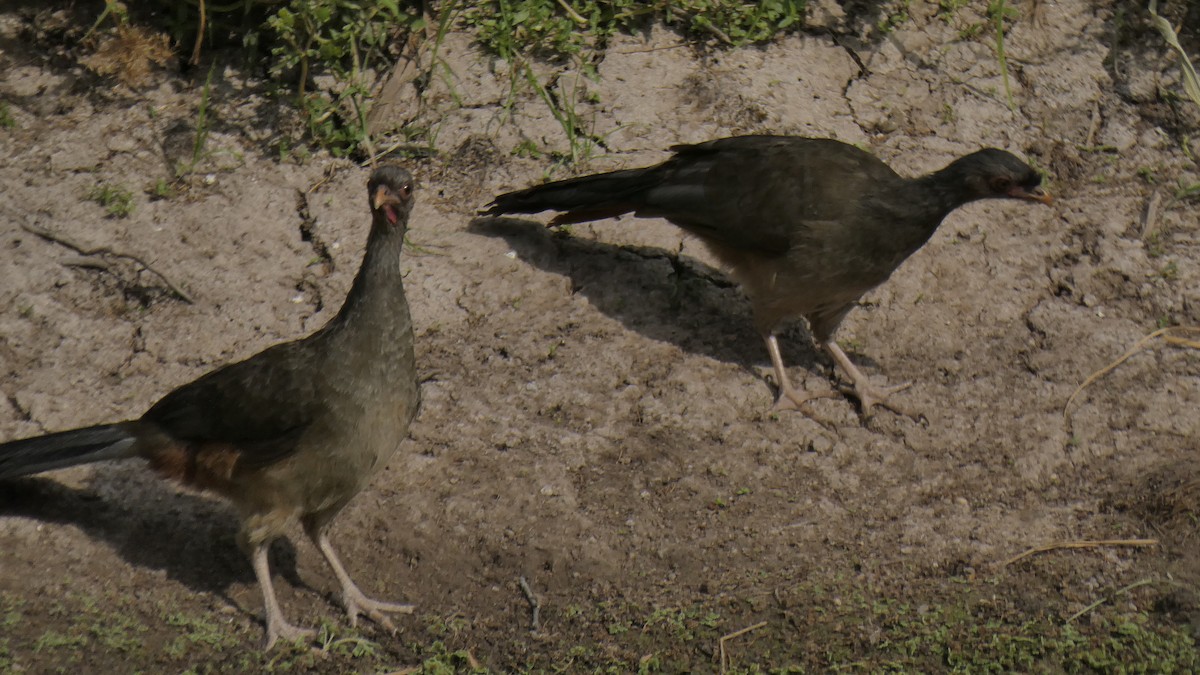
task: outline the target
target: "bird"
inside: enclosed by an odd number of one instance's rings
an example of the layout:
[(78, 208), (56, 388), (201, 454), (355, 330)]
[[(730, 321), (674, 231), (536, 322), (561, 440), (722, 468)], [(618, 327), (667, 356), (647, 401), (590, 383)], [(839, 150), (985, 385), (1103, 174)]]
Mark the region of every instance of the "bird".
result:
[(832, 337), (841, 322), (863, 294), (886, 281), (901, 263), (926, 243), (948, 213), (965, 204), (984, 198), (1009, 198), (1052, 204), (1039, 172), (1006, 150), (985, 148), (956, 159), (940, 170), (915, 178), (903, 178), (881, 160), (859, 147), (832, 139), (771, 135), (745, 135), (671, 147), (672, 155), (660, 164), (558, 180), (498, 195), (479, 215), (530, 214), (551, 210), (560, 212), (548, 223), (551, 227), (615, 217), (628, 213), (641, 218), (663, 218), (700, 240), (741, 286), (751, 302), (755, 328), (766, 343), (779, 393), (772, 410), (798, 410), (811, 414), (806, 405), (812, 400), (837, 395), (832, 391), (799, 391), (790, 381), (780, 353), (776, 334), (787, 320), (806, 317), (813, 337), (849, 377), (864, 418), (878, 405), (912, 416), (888, 397), (912, 385), (876, 386), (850, 359)]
[(339, 313), (307, 337), (274, 345), (242, 361), (223, 366), (166, 394), (139, 418), (12, 441), (0, 445), (0, 480), (104, 460), (143, 458), (160, 477), (228, 498), (242, 515), (238, 543), (247, 552), (264, 599), (267, 650), (280, 639), (292, 642), (313, 637), (315, 631), (290, 624), (284, 617), (272, 585), (268, 557), (269, 546), (297, 518), (341, 584), (341, 600), (353, 626), (361, 613), (390, 630), (395, 630), (386, 613), (411, 613), (414, 606), (369, 599), (351, 579), (330, 541), (328, 530), (335, 516), (361, 491), (407, 436), (420, 405), (412, 321), (402, 281), (400, 257), (414, 200), (412, 175), (403, 167), (387, 164), (374, 170), (367, 183), (372, 220), (363, 260)]

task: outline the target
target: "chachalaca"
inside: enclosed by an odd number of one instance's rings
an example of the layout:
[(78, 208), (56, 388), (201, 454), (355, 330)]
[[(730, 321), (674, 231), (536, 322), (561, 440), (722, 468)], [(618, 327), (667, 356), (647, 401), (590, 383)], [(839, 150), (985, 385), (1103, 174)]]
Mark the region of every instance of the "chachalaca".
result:
[(159, 474), (187, 486), (221, 494), (234, 503), (243, 517), (239, 541), (249, 555), (265, 601), (267, 649), (277, 641), (309, 637), (314, 631), (295, 627), (284, 618), (274, 592), (268, 564), (268, 547), (296, 517), (340, 581), (342, 600), (352, 625), (362, 613), (392, 630), (385, 612), (412, 612), (412, 606), (378, 601), (364, 595), (346, 572), (328, 538), (329, 523), (369, 481), (405, 439), (419, 405), (412, 327), (399, 261), (413, 199), (413, 180), (408, 170), (383, 165), (367, 181), (373, 220), (362, 264), (340, 312), (319, 330), (304, 338), (272, 346), (243, 361), (224, 366), (168, 393), (139, 418), (0, 444), (0, 479), (109, 459), (141, 457)]
[(598, 220), (632, 212), (637, 217), (662, 217), (700, 239), (743, 286), (752, 304), (756, 328), (766, 342), (780, 391), (774, 409), (800, 409), (811, 399), (832, 395), (828, 392), (800, 392), (787, 377), (775, 334), (784, 319), (806, 316), (814, 337), (850, 377), (865, 416), (878, 404), (899, 411), (887, 396), (908, 386), (876, 387), (851, 361), (832, 337), (840, 322), (864, 293), (884, 282), (901, 263), (925, 243), (948, 214), (959, 206), (982, 198), (1016, 198), (1050, 203), (1038, 172), (1008, 152), (985, 148), (954, 161), (941, 170), (918, 178), (903, 178), (868, 152), (836, 140), (764, 135), (725, 138), (699, 144), (672, 146), (674, 155), (661, 164), (552, 182), (497, 196), (482, 215), (521, 214), (557, 210), (551, 226)]

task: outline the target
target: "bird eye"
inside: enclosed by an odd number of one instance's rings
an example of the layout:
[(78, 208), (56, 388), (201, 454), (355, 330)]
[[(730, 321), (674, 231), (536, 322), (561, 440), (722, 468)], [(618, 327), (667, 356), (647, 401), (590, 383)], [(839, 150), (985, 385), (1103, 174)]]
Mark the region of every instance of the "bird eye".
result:
[(1013, 185), (1012, 180), (1006, 177), (993, 177), (990, 182), (991, 189), (997, 194), (1006, 194), (1012, 189)]
[(411, 183), (405, 183), (398, 190), (400, 199), (406, 201), (410, 198), (412, 191), (412, 187)]

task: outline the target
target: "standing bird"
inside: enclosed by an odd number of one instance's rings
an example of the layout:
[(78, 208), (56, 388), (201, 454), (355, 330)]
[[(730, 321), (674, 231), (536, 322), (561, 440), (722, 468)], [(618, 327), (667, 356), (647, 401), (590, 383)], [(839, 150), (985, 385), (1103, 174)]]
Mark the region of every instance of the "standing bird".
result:
[(415, 364), (412, 325), (399, 262), (413, 200), (413, 179), (407, 170), (384, 165), (372, 174), (367, 185), (373, 219), (363, 261), (341, 310), (325, 326), (307, 337), (271, 347), (243, 361), (227, 365), (167, 394), (140, 418), (0, 444), (0, 479), (104, 460), (141, 456), (160, 476), (228, 497), (243, 515), (239, 542), (249, 555), (265, 600), (267, 649), (280, 639), (309, 638), (315, 631), (295, 627), (284, 618), (273, 590), (267, 552), (272, 541), (284, 535), (290, 519), (298, 517), (305, 531), (327, 561), (342, 587), (342, 601), (353, 626), (361, 613), (392, 630), (384, 612), (412, 613), (412, 605), (386, 603), (367, 597), (349, 577), (328, 538), (329, 523), (369, 481), (405, 439), (420, 402)]
[(1015, 198), (1051, 203), (1051, 198), (1041, 190), (1039, 173), (1007, 151), (986, 148), (954, 161), (941, 171), (906, 180), (870, 153), (836, 140), (764, 135), (734, 137), (670, 148), (676, 154), (661, 164), (552, 182), (497, 196), (482, 215), (560, 211), (550, 226), (598, 220), (632, 212), (637, 217), (662, 217), (700, 239), (745, 288), (753, 307), (756, 328), (767, 344), (779, 390), (775, 410), (800, 409), (811, 399), (829, 396), (831, 392), (802, 392), (791, 386), (775, 336), (782, 321), (802, 315), (808, 319), (813, 336), (851, 378), (864, 416), (877, 404), (899, 411), (887, 396), (908, 386), (877, 387), (853, 364), (832, 336), (843, 318), (864, 293), (884, 282), (901, 263), (925, 243), (948, 214), (959, 206), (982, 198)]

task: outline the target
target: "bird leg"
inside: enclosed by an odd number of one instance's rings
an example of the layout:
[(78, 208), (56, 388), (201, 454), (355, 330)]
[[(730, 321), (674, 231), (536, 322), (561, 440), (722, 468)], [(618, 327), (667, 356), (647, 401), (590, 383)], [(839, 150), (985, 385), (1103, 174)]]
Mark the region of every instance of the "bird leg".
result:
[(815, 399), (832, 397), (835, 393), (831, 390), (819, 392), (800, 391), (793, 387), (787, 374), (783, 363), (776, 336), (772, 334), (768, 334), (765, 339), (773, 366), (776, 380), (780, 390), (771, 412), (790, 410), (802, 411), (807, 402)]
[(263, 594), (266, 617), (266, 644), (264, 649), (269, 650), (280, 637), (286, 641), (309, 640), (315, 636), (315, 630), (300, 628), (289, 623), (284, 617), (275, 594), (270, 575), (268, 556), (270, 541), (257, 544), (252, 554), (252, 565)]
[(396, 630), (391, 621), (385, 616), (383, 612), (411, 614), (415, 609), (414, 605), (408, 604), (384, 602), (367, 597), (356, 585), (346, 571), (330, 542), (324, 527), (314, 528), (306, 524), (306, 530), (313, 542), (324, 556), (342, 587), (342, 601), (352, 627), (357, 625), (357, 617), (362, 613), (391, 632)]
[(857, 368), (837, 343), (831, 338), (823, 343), (823, 347), (828, 351), (833, 358), (850, 377), (853, 382), (854, 394), (859, 399), (863, 416), (869, 417), (874, 406), (879, 405), (917, 420), (922, 415), (913, 413), (896, 404), (889, 402), (888, 398), (893, 394), (910, 388), (913, 383), (905, 383), (897, 385), (880, 387), (872, 384), (869, 378)]

